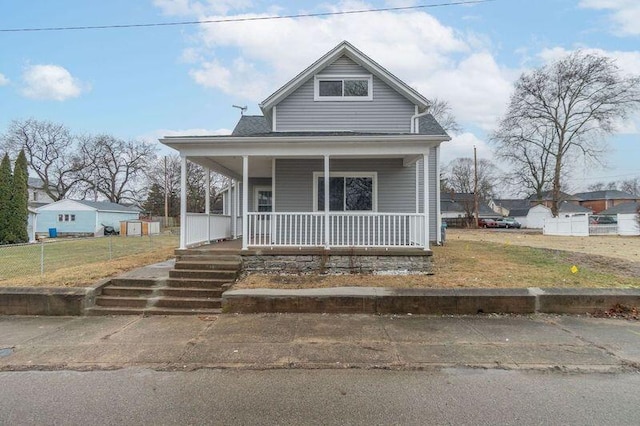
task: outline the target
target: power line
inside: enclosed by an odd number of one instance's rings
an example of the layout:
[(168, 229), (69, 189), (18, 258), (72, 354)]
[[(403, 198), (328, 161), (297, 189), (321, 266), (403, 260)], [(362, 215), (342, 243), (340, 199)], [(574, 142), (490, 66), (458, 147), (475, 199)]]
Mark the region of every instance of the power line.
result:
[(149, 27), (178, 26), (206, 24), (258, 21), (315, 17), (320, 17), (369, 13), (377, 12), (400, 11), (463, 5), (477, 4), (491, 2), (497, 0), (466, 0), (464, 1), (459, 1), (411, 6), (398, 7), (376, 8), (347, 11), (295, 14), (279, 16), (278, 15), (272, 16), (236, 18), (224, 18), (208, 20), (167, 22), (153, 23), (125, 24), (82, 26), (54, 27), (16, 28), (0, 29), (0, 32), (31, 32), (54, 31), (86, 30), (99, 29), (142, 28)]

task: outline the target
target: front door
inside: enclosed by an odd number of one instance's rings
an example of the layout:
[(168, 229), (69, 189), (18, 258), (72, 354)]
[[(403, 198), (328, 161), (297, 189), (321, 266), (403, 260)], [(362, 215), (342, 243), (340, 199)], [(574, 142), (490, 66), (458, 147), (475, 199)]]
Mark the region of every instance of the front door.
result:
[[(270, 186), (256, 186), (254, 189), (254, 211), (261, 213), (271, 213), (273, 209), (272, 206), (272, 190)], [(256, 222), (255, 234), (263, 235), (267, 235), (271, 234), (271, 221), (269, 215), (259, 215)]]

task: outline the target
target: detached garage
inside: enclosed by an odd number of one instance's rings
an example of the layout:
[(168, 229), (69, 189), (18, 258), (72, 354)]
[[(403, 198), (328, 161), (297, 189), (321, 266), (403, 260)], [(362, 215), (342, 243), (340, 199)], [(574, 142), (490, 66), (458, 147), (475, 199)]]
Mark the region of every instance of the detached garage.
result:
[(96, 202), (81, 200), (60, 200), (37, 209), (38, 217), (36, 228), (36, 233), (48, 235), (54, 230), (53, 234), (60, 236), (85, 236), (102, 235), (104, 226), (111, 226), (116, 229), (120, 229), (120, 222), (130, 220), (137, 220), (140, 212), (135, 208), (109, 202)]

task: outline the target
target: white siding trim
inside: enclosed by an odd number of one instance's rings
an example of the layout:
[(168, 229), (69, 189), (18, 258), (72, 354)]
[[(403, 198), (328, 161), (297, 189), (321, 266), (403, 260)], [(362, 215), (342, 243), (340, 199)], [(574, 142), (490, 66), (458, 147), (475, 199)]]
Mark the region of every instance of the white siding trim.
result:
[(277, 106), (274, 106), (272, 109), (272, 131), (275, 132), (277, 131)]

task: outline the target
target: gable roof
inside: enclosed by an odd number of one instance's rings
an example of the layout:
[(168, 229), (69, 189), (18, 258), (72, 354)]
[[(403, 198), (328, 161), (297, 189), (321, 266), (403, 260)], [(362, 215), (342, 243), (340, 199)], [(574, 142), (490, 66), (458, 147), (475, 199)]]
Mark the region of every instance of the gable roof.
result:
[(599, 200), (635, 200), (640, 198), (640, 197), (634, 195), (623, 191), (615, 190), (602, 190), (598, 191), (593, 191), (578, 193), (574, 195), (584, 201)]
[(619, 204), (610, 208), (600, 212), (599, 215), (630, 214), (637, 213), (640, 208), (640, 202), (628, 202)]
[[(441, 212), (451, 212), (466, 213), (467, 210), (465, 206), (469, 207), (469, 203), (474, 203), (474, 197), (473, 193), (457, 193), (443, 192), (441, 195)], [(479, 199), (478, 207), (479, 205), (479, 215), (491, 215), (495, 216), (497, 214), (483, 201)]]
[(509, 209), (509, 216), (514, 217), (524, 217), (528, 215), (530, 208), (526, 207), (528, 208), (517, 208)]
[(343, 41), (312, 64), (283, 86), (260, 103), (260, 107), (266, 116), (270, 116), (271, 109), (281, 101), (315, 75), (342, 56), (346, 56), (362, 67), (366, 69), (415, 104), (419, 106), (422, 112), (431, 104), (426, 98), (348, 42)]
[(102, 202), (97, 202), (82, 200), (71, 200), (76, 202), (87, 206), (95, 209), (98, 211), (124, 212), (129, 213), (137, 213), (140, 211), (132, 207), (126, 206), (121, 205), (116, 203), (108, 202), (100, 201)]
[(510, 211), (513, 209), (529, 209), (530, 205), (530, 201), (527, 199), (494, 199), (493, 202), (496, 206), (502, 207)]

